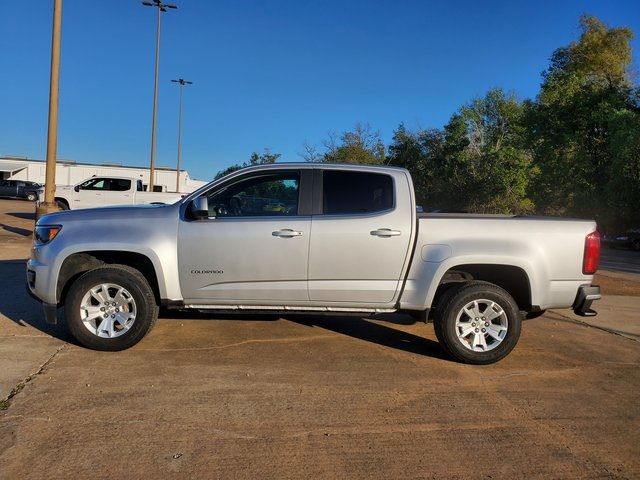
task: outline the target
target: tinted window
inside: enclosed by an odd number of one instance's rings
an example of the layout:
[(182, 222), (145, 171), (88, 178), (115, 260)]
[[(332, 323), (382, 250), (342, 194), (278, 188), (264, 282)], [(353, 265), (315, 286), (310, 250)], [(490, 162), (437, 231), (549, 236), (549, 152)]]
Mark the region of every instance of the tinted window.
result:
[(136, 185), (137, 191), (145, 191), (145, 189), (142, 181), (141, 180), (137, 180), (137, 184)]
[(123, 179), (109, 179), (108, 184), (108, 190), (115, 191), (126, 191), (130, 190), (131, 186), (131, 180)]
[(295, 172), (281, 172), (277, 173), (252, 176), (226, 186), (209, 194), (208, 198), (209, 212), (210, 216), (223, 217), (270, 216), (286, 216), (297, 215), (299, 184), (299, 174)]
[(336, 171), (324, 171), (323, 176), (323, 214), (353, 214), (377, 212), (393, 208), (393, 182), (390, 176), (383, 174), (360, 172)]

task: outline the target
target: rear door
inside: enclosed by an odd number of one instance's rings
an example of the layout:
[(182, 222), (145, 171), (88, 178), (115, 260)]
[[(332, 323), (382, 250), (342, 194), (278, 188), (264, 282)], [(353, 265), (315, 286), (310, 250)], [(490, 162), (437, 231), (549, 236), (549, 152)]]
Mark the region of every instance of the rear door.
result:
[(196, 304), (251, 305), (282, 305), (308, 301), (307, 280), (307, 269), (311, 221), (310, 188), (312, 173), (311, 169), (293, 170), (270, 169), (246, 174), (214, 187), (208, 193), (209, 219), (190, 219), (187, 211), (180, 222), (178, 240), (179, 273), (181, 289), (186, 303)]
[(105, 206), (115, 205), (132, 204), (134, 203), (133, 181), (131, 179), (111, 178), (106, 181), (105, 189), (102, 196), (102, 204)]
[(309, 261), (309, 300), (330, 303), (386, 304), (394, 301), (409, 252), (414, 218), (412, 211), (413, 200), (406, 175), (400, 171), (373, 171), (328, 169), (316, 171), (316, 176), (321, 176), (314, 184), (314, 188), (322, 191), (320, 213), (313, 216)]

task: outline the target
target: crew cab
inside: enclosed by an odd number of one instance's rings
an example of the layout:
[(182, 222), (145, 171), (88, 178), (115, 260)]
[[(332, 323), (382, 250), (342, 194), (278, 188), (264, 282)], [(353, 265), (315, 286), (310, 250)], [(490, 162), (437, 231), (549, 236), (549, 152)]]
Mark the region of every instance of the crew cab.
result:
[(436, 334), (446, 351), (460, 361), (477, 364), (493, 363), (508, 354), (518, 342), (523, 318), (539, 316), (545, 309), (572, 307), (579, 315), (595, 315), (590, 304), (600, 298), (600, 288), (591, 284), (599, 259), (600, 240), (594, 221), (498, 215), (418, 214), (410, 172), (400, 168), (369, 166), (282, 163), (245, 168), (206, 185), (175, 204), (107, 208), (54, 213), (40, 218), (36, 226), (31, 257), (27, 264), (28, 289), (43, 303), (46, 320), (55, 323), (57, 307), (64, 306), (67, 328), (80, 344), (97, 350), (122, 350), (139, 342), (155, 323), (159, 307), (242, 314), (248, 312), (373, 315), (401, 311), (423, 321), (433, 321)]
[(55, 201), (61, 210), (78, 209), (130, 204), (173, 203), (181, 199), (183, 195), (179, 193), (153, 192), (146, 192), (142, 180), (124, 177), (102, 176), (94, 176), (74, 186), (56, 186), (55, 195)]

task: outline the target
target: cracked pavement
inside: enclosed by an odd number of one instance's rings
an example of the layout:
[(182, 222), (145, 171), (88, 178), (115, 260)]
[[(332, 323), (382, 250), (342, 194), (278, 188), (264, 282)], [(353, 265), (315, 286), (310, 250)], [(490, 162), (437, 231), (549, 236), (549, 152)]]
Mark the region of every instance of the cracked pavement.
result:
[[(92, 352), (69, 343), (63, 328), (44, 325), (39, 306), (25, 294), (23, 258), (27, 257), (30, 238), (11, 232), (0, 237), (0, 400), (9, 397), (9, 407), (0, 412), (0, 478), (265, 478), (337, 477), (400, 478), (639, 478), (640, 469), (640, 343), (627, 316), (639, 297), (606, 298), (612, 328), (629, 330), (626, 337), (575, 321), (567, 311), (554, 311), (525, 323), (518, 347), (500, 363), (483, 367), (460, 365), (446, 358), (437, 343), (431, 325), (416, 324), (404, 315), (387, 315), (375, 320), (350, 317), (211, 317), (195, 314), (164, 314), (148, 337), (132, 349), (119, 353)], [(13, 221), (16, 232), (29, 228), (27, 219), (8, 215), (29, 208), (26, 202), (0, 201), (0, 221)]]

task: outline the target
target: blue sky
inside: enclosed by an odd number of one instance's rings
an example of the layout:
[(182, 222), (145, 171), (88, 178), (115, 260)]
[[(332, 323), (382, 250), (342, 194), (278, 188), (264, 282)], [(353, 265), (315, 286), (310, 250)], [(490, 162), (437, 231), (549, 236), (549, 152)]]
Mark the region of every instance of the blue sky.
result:
[[(176, 0), (180, 8), (163, 15), (158, 124), (158, 165), (175, 166), (178, 91), (169, 79), (183, 77), (195, 83), (186, 89), (182, 163), (195, 178), (211, 179), (220, 168), (247, 160), (251, 152), (266, 149), (282, 154), (283, 161), (299, 161), (304, 141), (319, 145), (328, 132), (350, 129), (357, 121), (368, 122), (388, 142), (400, 121), (412, 128), (441, 126), (460, 105), (496, 86), (515, 91), (522, 98), (536, 96), (541, 76), (554, 49), (578, 37), (577, 20), (582, 13), (592, 13), (613, 26), (629, 26), (640, 35), (640, 4), (639, 0), (579, 1), (358, 1), (241, 1)], [(148, 165), (149, 157), (155, 30), (154, 10), (135, 0), (64, 0), (58, 158), (87, 162)], [(0, 1), (0, 154), (45, 158), (51, 30), (52, 0), (12, 1)], [(633, 41), (636, 71), (640, 40)]]

